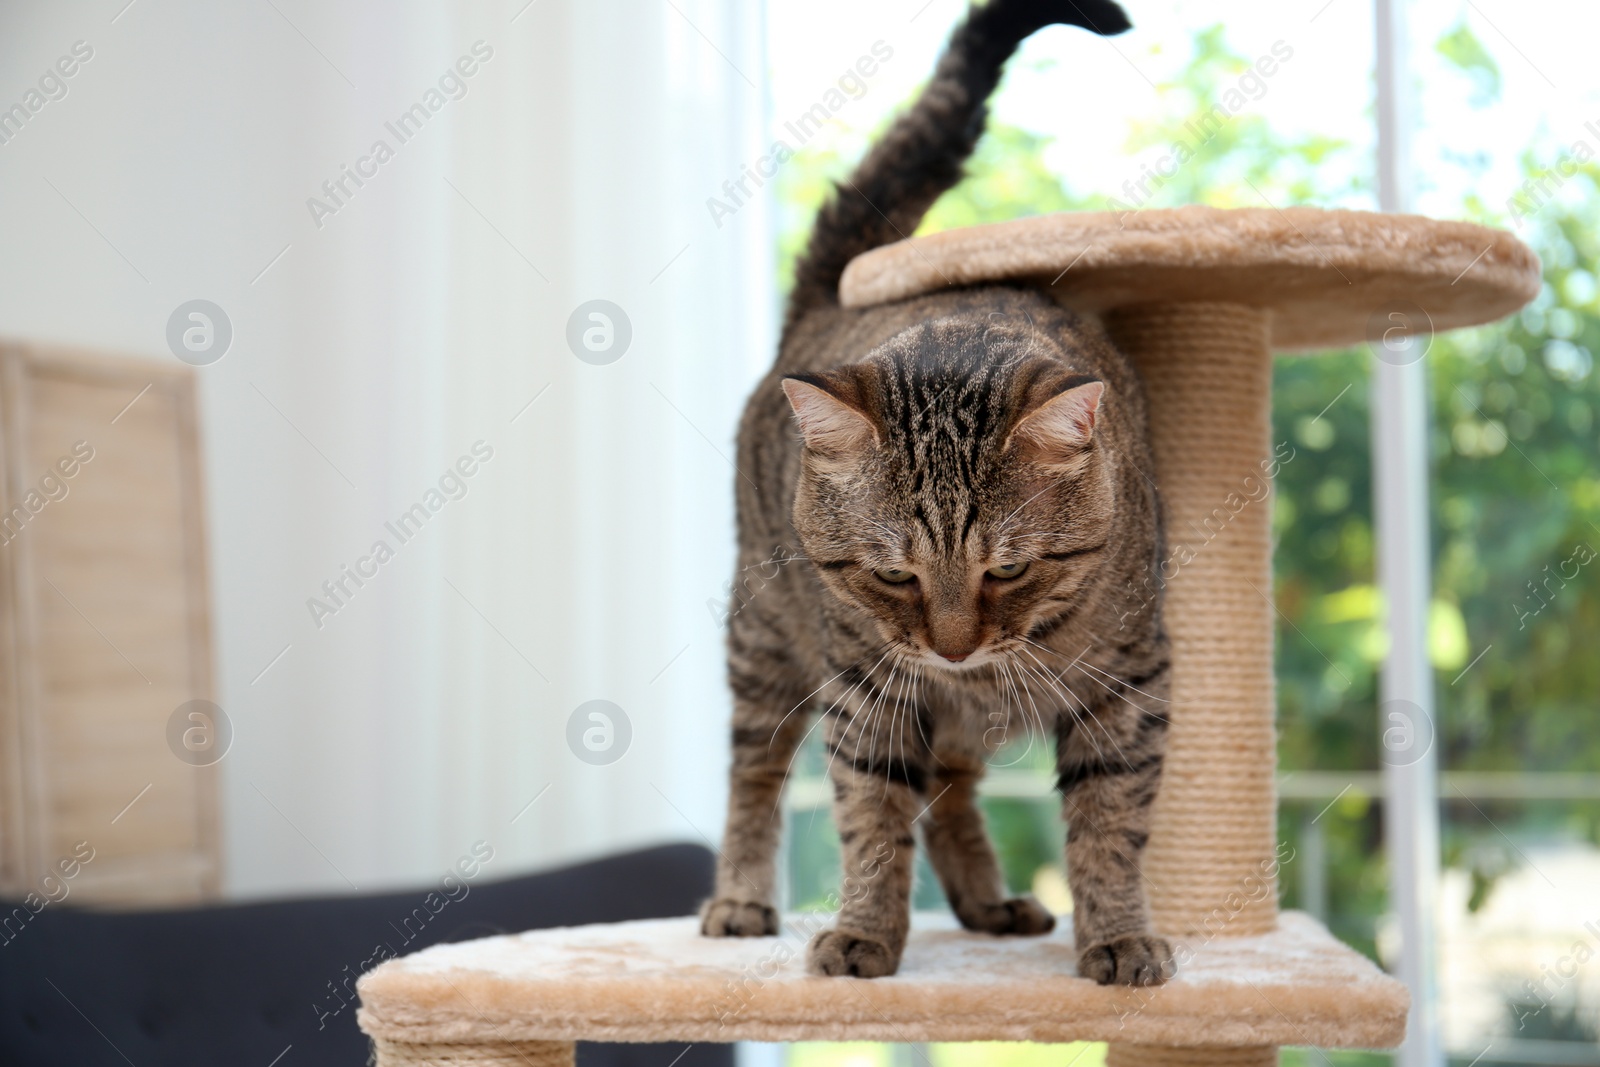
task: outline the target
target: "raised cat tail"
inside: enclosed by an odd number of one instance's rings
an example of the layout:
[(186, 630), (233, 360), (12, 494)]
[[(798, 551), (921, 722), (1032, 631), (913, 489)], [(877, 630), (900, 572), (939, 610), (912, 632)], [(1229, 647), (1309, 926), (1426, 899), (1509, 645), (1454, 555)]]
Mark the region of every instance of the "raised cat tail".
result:
[(900, 116), (843, 183), (838, 183), (819, 211), (806, 249), (798, 262), (784, 325), (793, 325), (807, 310), (836, 303), (838, 281), (851, 258), (872, 248), (909, 236), (937, 197), (956, 183), (983, 130), (987, 114), (986, 101), (999, 81), (1003, 66), (1023, 40), (1042, 27), (1058, 23), (1078, 26), (1107, 37), (1122, 33), (1131, 25), (1121, 7), (1111, 0), (993, 0), (972, 9), (954, 32), (930, 80), (911, 108)]

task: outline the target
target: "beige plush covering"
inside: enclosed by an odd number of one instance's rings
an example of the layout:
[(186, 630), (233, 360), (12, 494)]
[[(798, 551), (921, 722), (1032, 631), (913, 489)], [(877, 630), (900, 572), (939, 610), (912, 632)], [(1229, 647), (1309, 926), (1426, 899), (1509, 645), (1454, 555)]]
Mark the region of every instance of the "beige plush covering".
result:
[(1074, 976), (1071, 935), (1006, 940), (960, 931), (946, 915), (918, 915), (899, 975), (882, 979), (816, 978), (804, 974), (804, 943), (827, 917), (790, 917), (781, 936), (758, 939), (709, 939), (699, 936), (695, 919), (656, 920), (549, 930), (443, 945), (382, 964), (359, 981), (361, 1029), (390, 1043), (518, 1042), (531, 1040), (702, 1041), (881, 1040), (885, 1041), (1088, 1040), (1219, 1046), (1310, 1044), (1326, 1047), (1389, 1047), (1399, 1043), (1408, 1002), (1405, 989), (1302, 913), (1285, 913), (1276, 932), (1193, 941), (1180, 976), (1159, 990), (1105, 988)]
[(1218, 301), (1269, 309), (1273, 350), (1334, 348), (1368, 338), (1369, 320), (1407, 302), (1420, 306), (1437, 331), (1494, 321), (1520, 308), (1539, 291), (1540, 265), (1537, 256), (1510, 233), (1466, 223), (1437, 221), (1417, 216), (1296, 207), (1227, 209), (1191, 206), (1172, 209), (1046, 215), (917, 237), (867, 252), (851, 262), (841, 280), (840, 295), (845, 306), (866, 306), (959, 285), (1008, 280), (1056, 281), (1053, 288), (1068, 305), (1095, 312), (1137, 304)]

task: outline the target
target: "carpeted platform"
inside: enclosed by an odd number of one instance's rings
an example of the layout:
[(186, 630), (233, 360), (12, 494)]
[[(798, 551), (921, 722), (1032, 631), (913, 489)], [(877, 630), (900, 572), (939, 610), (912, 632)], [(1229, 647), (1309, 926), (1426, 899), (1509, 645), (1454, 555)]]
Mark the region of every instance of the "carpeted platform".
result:
[(435, 947), (379, 966), (360, 981), (362, 1029), (384, 1042), (447, 1044), (492, 1035), (498, 1040), (710, 1041), (880, 1040), (893, 1042), (1026, 1040), (1050, 1042), (1089, 1040), (1223, 1046), (1290, 1044), (1330, 1047), (1382, 1047), (1396, 1045), (1404, 1032), (1406, 990), (1302, 913), (1286, 913), (1275, 933), (1189, 942), (1181, 975), (1162, 988), (1137, 990), (1098, 986), (1073, 974), (1074, 950), (1068, 933), (1028, 939), (1002, 939), (960, 931), (947, 915), (919, 914), (899, 975), (874, 980), (808, 977), (803, 968), (804, 943), (828, 916), (790, 916), (781, 936), (757, 939), (703, 939), (693, 919), (652, 920), (540, 931)]
[(1539, 258), (1511, 233), (1466, 222), (1434, 220), (1419, 216), (1304, 207), (1223, 209), (1195, 205), (1142, 211), (1059, 213), (931, 234), (877, 248), (854, 259), (841, 278), (840, 297), (845, 306), (869, 306), (955, 286), (1014, 280), (1046, 284), (1067, 304), (1092, 313), (1145, 304), (1221, 301), (1268, 311), (1270, 348), (1276, 351), (1338, 347), (1370, 339), (1370, 318), (1409, 307), (1421, 312), (1407, 328), (1436, 332), (1493, 321), (1519, 309), (1539, 292)]

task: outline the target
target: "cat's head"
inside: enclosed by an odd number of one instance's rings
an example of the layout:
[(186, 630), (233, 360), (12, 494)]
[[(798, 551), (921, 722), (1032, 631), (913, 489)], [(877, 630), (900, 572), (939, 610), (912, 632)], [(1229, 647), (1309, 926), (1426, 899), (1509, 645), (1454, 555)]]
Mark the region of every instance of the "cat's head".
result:
[(831, 594), (868, 615), (889, 647), (918, 661), (953, 671), (977, 667), (1019, 651), (1029, 637), (1075, 608), (1078, 595), (1109, 551), (1115, 503), (1109, 460), (1102, 439), (1104, 384), (1071, 371), (1053, 342), (1030, 328), (965, 317), (931, 321), (903, 331), (857, 363), (824, 373), (791, 376), (782, 381), (803, 437), (803, 463), (793, 517), (803, 547)]

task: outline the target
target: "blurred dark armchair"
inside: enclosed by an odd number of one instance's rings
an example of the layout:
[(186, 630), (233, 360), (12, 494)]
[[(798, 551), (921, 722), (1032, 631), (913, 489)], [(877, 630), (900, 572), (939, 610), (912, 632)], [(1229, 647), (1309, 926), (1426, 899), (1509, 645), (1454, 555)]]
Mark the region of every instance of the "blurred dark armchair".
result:
[[(356, 1026), (354, 997), (345, 991), (382, 943), (413, 952), (432, 944), (545, 927), (690, 914), (711, 889), (712, 856), (699, 846), (673, 844), (496, 883), (474, 884), (423, 924), (408, 920), (436, 887), (410, 892), (138, 912), (85, 911), (48, 905), (0, 943), (0, 1062), (10, 1067), (150, 1067), (212, 1067), (219, 1064), (277, 1067), (359, 1067), (368, 1061), (368, 1043)], [(579, 1045), (578, 1063), (592, 1067), (732, 1067), (731, 1045)]]

